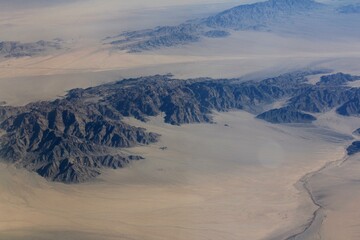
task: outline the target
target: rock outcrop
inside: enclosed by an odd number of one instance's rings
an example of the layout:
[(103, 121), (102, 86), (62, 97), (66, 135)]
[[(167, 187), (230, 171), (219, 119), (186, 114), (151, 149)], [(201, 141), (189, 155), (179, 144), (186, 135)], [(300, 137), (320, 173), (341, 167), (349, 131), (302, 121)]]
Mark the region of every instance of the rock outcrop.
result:
[(290, 123), (311, 123), (317, 119), (313, 116), (309, 114), (304, 113), (288, 108), (281, 108), (279, 109), (273, 109), (263, 113), (257, 116), (258, 119), (261, 119), (271, 123), (279, 124)]
[(360, 152), (360, 141), (356, 141), (352, 143), (347, 149), (347, 152), (349, 156), (354, 155)]

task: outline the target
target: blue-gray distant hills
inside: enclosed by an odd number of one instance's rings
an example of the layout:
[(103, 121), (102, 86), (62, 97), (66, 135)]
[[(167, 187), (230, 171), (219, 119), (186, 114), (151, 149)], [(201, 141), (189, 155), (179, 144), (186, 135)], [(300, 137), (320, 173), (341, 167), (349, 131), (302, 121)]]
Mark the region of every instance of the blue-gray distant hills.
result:
[(60, 50), (62, 47), (62, 40), (59, 39), (55, 39), (51, 41), (46, 41), (42, 40), (35, 42), (29, 42), (25, 43), (16, 41), (4, 41), (0, 42), (0, 57), (10, 58), (13, 57), (29, 57), (38, 55), (52, 51), (56, 50)]
[(263, 31), (271, 30), (272, 26), (283, 22), (292, 17), (308, 14), (321, 9), (325, 7), (326, 5), (310, 0), (269, 0), (269, 1), (243, 5), (238, 6), (200, 20), (195, 20), (184, 23), (177, 26), (164, 26), (153, 29), (125, 32), (117, 36), (107, 39), (112, 45), (119, 49), (131, 52), (138, 52), (165, 47), (168, 47), (196, 42), (204, 38), (221, 38), (228, 37), (232, 31), (246, 30)]
[(294, 15), (307, 13), (318, 9), (325, 6), (312, 0), (270, 0), (268, 1), (245, 5), (241, 5), (222, 12), (214, 16), (211, 16), (203, 21), (204, 24), (209, 27), (216, 28), (218, 27), (236, 30), (257, 29), (266, 29), (272, 24)]
[(356, 4), (352, 4), (343, 6), (338, 8), (338, 12), (344, 14), (360, 14), (360, 3)]
[[(316, 120), (316, 115), (335, 109), (339, 115), (359, 117), (360, 109), (360, 88), (353, 88), (345, 84), (359, 77), (341, 73), (326, 75), (325, 71), (300, 71), (258, 81), (243, 82), (238, 79), (215, 79), (205, 78), (181, 80), (175, 79), (170, 75), (160, 75), (128, 79), (85, 89), (72, 89), (64, 99), (33, 103), (20, 107), (0, 106), (0, 130), (3, 134), (0, 138), (0, 158), (10, 163), (37, 173), (48, 180), (69, 183), (75, 183), (87, 181), (98, 176), (104, 168), (124, 168), (131, 162), (144, 159), (140, 156), (130, 155), (122, 149), (155, 143), (161, 136), (156, 133), (149, 132), (145, 129), (129, 125), (124, 121), (124, 117), (133, 117), (145, 122), (150, 117), (164, 114), (164, 122), (175, 125), (212, 122), (212, 111), (220, 111), (241, 110), (250, 112), (259, 119), (276, 124), (310, 124)], [(309, 84), (307, 75), (324, 74), (318, 84)], [(348, 150), (349, 154), (360, 152), (360, 145), (355, 142)], [(289, 99), (278, 108), (270, 109), (273, 105), (282, 101)], [(331, 83), (343, 83), (337, 85)]]

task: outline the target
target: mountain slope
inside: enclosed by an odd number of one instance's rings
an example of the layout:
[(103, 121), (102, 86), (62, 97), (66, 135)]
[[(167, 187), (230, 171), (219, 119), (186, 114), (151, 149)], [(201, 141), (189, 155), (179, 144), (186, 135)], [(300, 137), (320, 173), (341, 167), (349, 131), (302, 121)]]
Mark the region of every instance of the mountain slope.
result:
[(36, 172), (49, 180), (71, 183), (87, 181), (100, 174), (101, 167), (118, 168), (123, 167), (133, 160), (142, 159), (138, 156), (130, 156), (117, 152), (113, 153), (109, 152), (109, 148), (130, 147), (139, 144), (148, 144), (156, 141), (158, 134), (146, 133), (144, 129), (132, 127), (120, 121), (116, 115), (111, 115), (111, 109), (104, 109), (91, 105), (86, 105), (74, 99), (60, 101), (35, 103), (15, 110), (8, 108), (2, 110), (8, 112), (0, 126), (6, 132), (0, 139), (0, 157), (10, 162)]
[(186, 44), (199, 41), (203, 38), (221, 38), (230, 36), (230, 31), (247, 30), (270, 30), (272, 25), (282, 22), (289, 18), (300, 15), (311, 13), (325, 6), (312, 0), (270, 0), (268, 1), (238, 6), (201, 20), (194, 20), (175, 26), (168, 26), (158, 27), (154, 29), (126, 32), (114, 37), (107, 38), (107, 40), (114, 48), (131, 52), (139, 52), (149, 50)]
[(360, 101), (359, 96), (355, 96), (355, 97), (344, 104), (337, 109), (337, 113), (344, 116), (360, 116)]
[(261, 119), (271, 123), (277, 123), (275, 124), (284, 123), (310, 123), (316, 120), (317, 119), (313, 116), (309, 114), (304, 113), (288, 108), (282, 108), (280, 109), (273, 109), (263, 113), (257, 116), (258, 119)]

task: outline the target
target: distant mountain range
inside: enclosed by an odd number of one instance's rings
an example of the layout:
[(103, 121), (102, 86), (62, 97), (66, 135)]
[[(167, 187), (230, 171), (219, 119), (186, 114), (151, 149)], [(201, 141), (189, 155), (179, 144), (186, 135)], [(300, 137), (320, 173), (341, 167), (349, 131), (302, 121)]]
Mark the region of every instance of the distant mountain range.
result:
[(338, 12), (344, 14), (359, 14), (360, 12), (360, 3), (356, 4), (352, 4), (343, 6), (338, 8)]
[[(125, 153), (122, 149), (156, 142), (160, 136), (145, 129), (132, 126), (123, 121), (123, 117), (133, 117), (145, 122), (149, 117), (164, 114), (164, 122), (176, 125), (192, 123), (212, 122), (212, 111), (226, 111), (240, 109), (252, 113), (260, 119), (277, 124), (310, 124), (317, 120), (315, 115), (334, 109), (341, 115), (360, 117), (360, 89), (347, 86), (349, 82), (359, 80), (360, 77), (341, 73), (326, 75), (326, 71), (305, 71), (286, 74), (260, 81), (241, 82), (237, 79), (216, 79), (204, 78), (183, 80), (173, 79), (171, 75), (159, 75), (125, 80), (86, 89), (72, 89), (65, 98), (49, 102), (39, 102), (20, 107), (0, 106), (0, 130), (4, 132), (0, 137), (0, 157), (8, 162), (35, 172), (49, 180), (70, 183), (75, 183), (87, 181), (99, 175), (103, 168), (123, 168), (132, 161), (141, 160), (142, 156), (133, 156)], [(324, 74), (319, 83), (309, 84), (307, 75)], [(271, 106), (285, 99), (289, 99), (278, 108), (272, 109)], [(349, 154), (356, 154), (358, 143), (349, 149)]]
[[(131, 52), (139, 52), (149, 50), (186, 44), (199, 41), (204, 38), (221, 38), (228, 37), (232, 31), (246, 30), (257, 31), (271, 31), (273, 26), (281, 25), (286, 22), (295, 17), (302, 16), (305, 18), (309, 15), (314, 14), (320, 10), (329, 8), (328, 6), (311, 0), (271, 0), (252, 4), (241, 5), (200, 20), (191, 20), (177, 26), (164, 26), (153, 29), (125, 32), (117, 36), (107, 38), (105, 42), (110, 43), (114, 48)], [(350, 11), (345, 9), (357, 10), (356, 6), (349, 6), (339, 11), (341, 12)], [(335, 13), (335, 10), (330, 10)]]
[(11, 57), (17, 57), (34, 56), (50, 51), (54, 50), (58, 50), (62, 48), (62, 40), (58, 39), (56, 39), (52, 41), (43, 41), (43, 40), (35, 42), (24, 43), (13, 41), (4, 41), (0, 42), (0, 57), (10, 58)]
[(256, 29), (265, 29), (275, 22), (283, 20), (294, 15), (307, 13), (324, 7), (324, 5), (311, 0), (270, 0), (268, 1), (245, 5), (241, 5), (222, 12), (214, 16), (211, 16), (203, 21), (208, 27), (216, 28), (220, 27), (223, 28), (237, 30)]
[[(236, 31), (282, 31), (278, 29), (282, 29), (286, 33), (298, 31), (291, 23), (304, 19), (313, 19), (313, 21), (317, 21), (327, 15), (352, 15), (360, 13), (360, 4), (346, 4), (340, 7), (329, 6), (312, 0), (270, 0), (262, 2), (241, 5), (201, 19), (190, 20), (176, 26), (159, 26), (153, 29), (149, 29), (133, 31), (127, 31), (115, 36), (107, 37), (102, 43), (109, 44), (113, 49), (126, 51), (131, 53), (184, 45), (200, 41), (207, 38), (227, 38)], [(15, 57), (34, 56), (55, 50), (61, 49), (63, 44), (61, 40), (56, 39), (51, 41), (41, 41), (25, 43), (14, 41), (6, 41), (0, 42), (0, 57)], [(321, 20), (325, 22), (329, 19)], [(329, 22), (328, 26), (333, 24)]]

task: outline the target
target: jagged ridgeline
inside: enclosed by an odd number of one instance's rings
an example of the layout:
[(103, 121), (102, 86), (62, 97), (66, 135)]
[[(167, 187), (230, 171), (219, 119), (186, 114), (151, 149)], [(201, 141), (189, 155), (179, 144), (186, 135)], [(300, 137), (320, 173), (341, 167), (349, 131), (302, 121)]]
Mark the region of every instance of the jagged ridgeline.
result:
[[(356, 116), (360, 113), (358, 105), (348, 108), (349, 104), (359, 99), (360, 89), (348, 87), (347, 82), (359, 78), (341, 73), (323, 77), (319, 84), (313, 85), (308, 83), (306, 76), (323, 73), (323, 71), (309, 71), (307, 72), (297, 72), (259, 81), (242, 82), (238, 79), (211, 79), (207, 78), (183, 80), (173, 79), (171, 75), (160, 75), (130, 79), (86, 89), (75, 89), (70, 91), (65, 98), (49, 102), (39, 102), (20, 107), (0, 106), (0, 128), (4, 133), (0, 138), (0, 157), (8, 162), (35, 172), (49, 180), (70, 183), (87, 181), (99, 175), (103, 168), (122, 168), (132, 161), (142, 159), (142, 156), (133, 156), (125, 154), (122, 149), (156, 142), (160, 136), (145, 129), (132, 126), (123, 121), (123, 117), (133, 117), (142, 121), (147, 121), (149, 117), (164, 113), (166, 123), (178, 125), (192, 123), (212, 122), (211, 112), (215, 111), (244, 110), (258, 115), (258, 117), (272, 123), (310, 123), (317, 118), (310, 113), (319, 113), (338, 107), (338, 114)], [(276, 102), (285, 99), (289, 99), (282, 108), (263, 112)], [(336, 86), (330, 82), (344, 83)], [(347, 109), (346, 114), (343, 109)]]
[(108, 42), (118, 49), (130, 52), (138, 52), (161, 48), (187, 44), (199, 41), (204, 38), (221, 38), (228, 37), (232, 31), (246, 30), (259, 31), (270, 31), (272, 27), (282, 22), (287, 21), (289, 18), (314, 12), (325, 7), (325, 5), (311, 0), (271, 0), (267, 1), (262, 1), (257, 3), (241, 5), (227, 10), (200, 20), (191, 20), (177, 26), (162, 26), (152, 29), (125, 32), (117, 36), (106, 38), (106, 42)]

